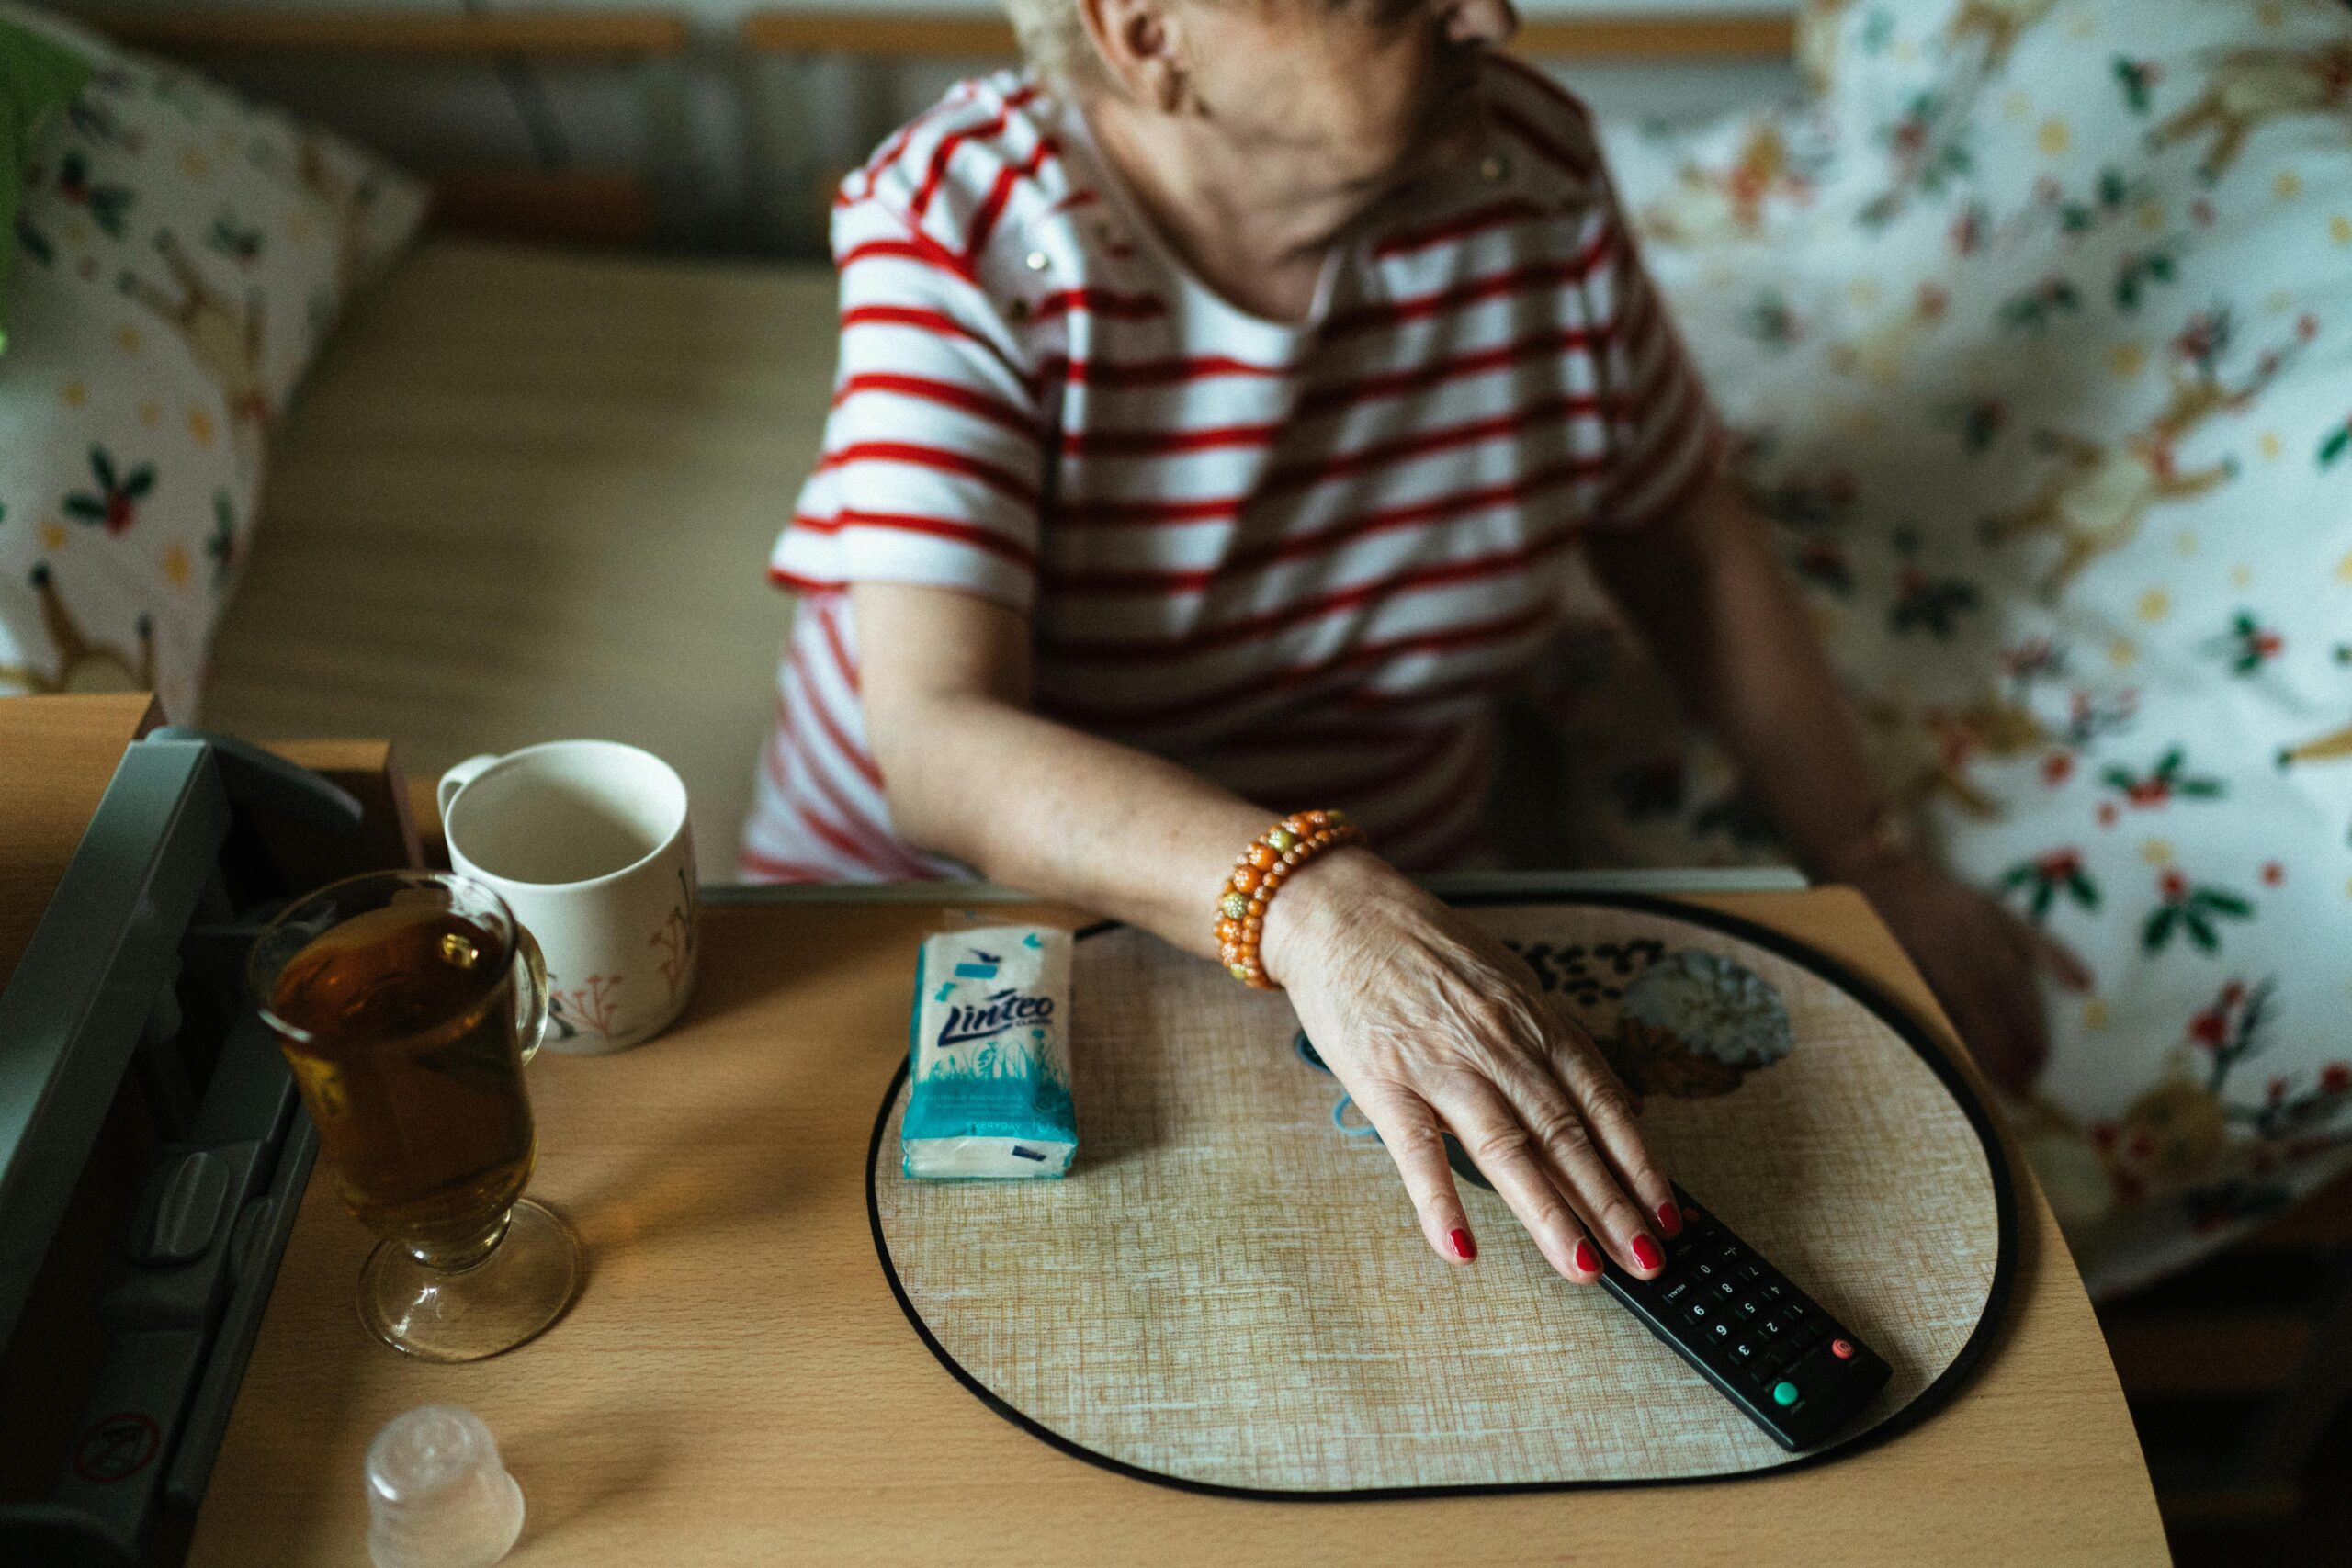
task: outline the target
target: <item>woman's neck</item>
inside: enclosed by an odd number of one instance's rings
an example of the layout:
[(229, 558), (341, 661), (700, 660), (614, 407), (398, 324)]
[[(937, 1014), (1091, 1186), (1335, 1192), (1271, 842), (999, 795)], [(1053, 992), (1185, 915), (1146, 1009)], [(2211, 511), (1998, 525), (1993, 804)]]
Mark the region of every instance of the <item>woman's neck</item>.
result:
[(1224, 298), (1251, 313), (1277, 321), (1301, 321), (1310, 314), (1328, 255), (1350, 224), (1378, 197), (1378, 191), (1316, 185), (1275, 158), (1254, 157), (1231, 145), (1206, 121), (1137, 110), (1111, 94), (1088, 94), (1080, 106), (1098, 147), (1161, 236), (1194, 273)]

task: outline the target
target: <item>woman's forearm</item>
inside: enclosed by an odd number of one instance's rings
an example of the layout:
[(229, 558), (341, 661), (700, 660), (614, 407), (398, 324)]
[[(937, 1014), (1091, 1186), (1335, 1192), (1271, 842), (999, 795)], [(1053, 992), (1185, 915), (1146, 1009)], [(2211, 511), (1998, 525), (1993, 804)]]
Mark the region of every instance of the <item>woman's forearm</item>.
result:
[(1884, 803), (1861, 738), (1792, 583), (1770, 550), (1766, 525), (1727, 480), (1717, 479), (1683, 515), (1633, 536), (1599, 544), (1589, 552), (1598, 572), (1690, 705), (1721, 741), (1802, 863), (1816, 874), (1849, 880), (1887, 852), (1881, 835)]
[(890, 748), (879, 757), (895, 825), (907, 839), (963, 861), (992, 879), (1144, 927), (1192, 952), (1215, 954), (1210, 905), (1237, 852), (1267, 826), (1269, 813), (1172, 764), (987, 698), (944, 697), (905, 716), (923, 735), (920, 748)]
[[(917, 589), (859, 585), (854, 598), (861, 643), (889, 655), (866, 659), (864, 697), (869, 735), (896, 831), (907, 840), (963, 861), (994, 880), (1140, 926), (1194, 953), (1215, 956), (1212, 903), (1238, 852), (1268, 826), (1273, 814), (1176, 764), (1028, 712), (1027, 625), (998, 606)], [(1283, 940), (1342, 877), (1318, 866), (1303, 874), (1270, 909), (1261, 950), (1271, 971), (1278, 962)]]

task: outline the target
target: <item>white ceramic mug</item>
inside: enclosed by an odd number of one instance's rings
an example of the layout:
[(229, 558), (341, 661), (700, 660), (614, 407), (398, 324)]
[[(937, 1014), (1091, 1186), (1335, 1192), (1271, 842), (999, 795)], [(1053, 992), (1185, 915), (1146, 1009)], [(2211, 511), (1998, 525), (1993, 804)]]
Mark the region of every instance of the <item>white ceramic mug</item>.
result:
[(551, 1010), (542, 1046), (552, 1053), (599, 1054), (643, 1043), (667, 1026), (684, 1006), (694, 983), (697, 954), (698, 902), (685, 788), (673, 768), (647, 751), (614, 741), (568, 740), (532, 746), (509, 754), (475, 756), (451, 768), (439, 782), (438, 797), (453, 869), (491, 886), (505, 899), (545, 953)]

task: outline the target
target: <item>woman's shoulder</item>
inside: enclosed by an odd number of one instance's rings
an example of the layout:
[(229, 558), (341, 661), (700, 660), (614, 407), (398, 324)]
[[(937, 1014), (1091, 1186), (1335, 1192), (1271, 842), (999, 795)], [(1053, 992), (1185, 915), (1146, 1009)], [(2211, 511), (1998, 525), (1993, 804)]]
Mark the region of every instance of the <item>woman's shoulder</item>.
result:
[(1593, 118), (1586, 105), (1537, 67), (1500, 53), (1488, 53), (1482, 68), (1480, 89), (1492, 133), (1506, 146), (1522, 154), (1532, 182), (1568, 202), (1584, 199), (1605, 188), (1604, 161)]
[(956, 83), (939, 101), (887, 138), (865, 164), (844, 178), (835, 200), (836, 253), (849, 233), (868, 233), (877, 227), (902, 231), (906, 236), (976, 265), (994, 238), (1059, 199), (1067, 184), (1056, 128), (1061, 111), (1046, 86), (1027, 73), (1009, 70)]

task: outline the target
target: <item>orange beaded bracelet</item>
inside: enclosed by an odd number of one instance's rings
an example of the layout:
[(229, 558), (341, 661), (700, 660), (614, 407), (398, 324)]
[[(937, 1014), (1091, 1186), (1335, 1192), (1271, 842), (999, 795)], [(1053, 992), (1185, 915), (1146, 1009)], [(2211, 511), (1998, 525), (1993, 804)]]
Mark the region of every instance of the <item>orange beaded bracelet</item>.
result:
[(1302, 863), (1332, 848), (1365, 842), (1365, 834), (1335, 808), (1295, 813), (1271, 827), (1237, 858), (1236, 868), (1218, 893), (1215, 930), (1221, 961), (1235, 977), (1258, 989), (1278, 988), (1263, 971), (1259, 952), (1263, 915), (1274, 894)]

